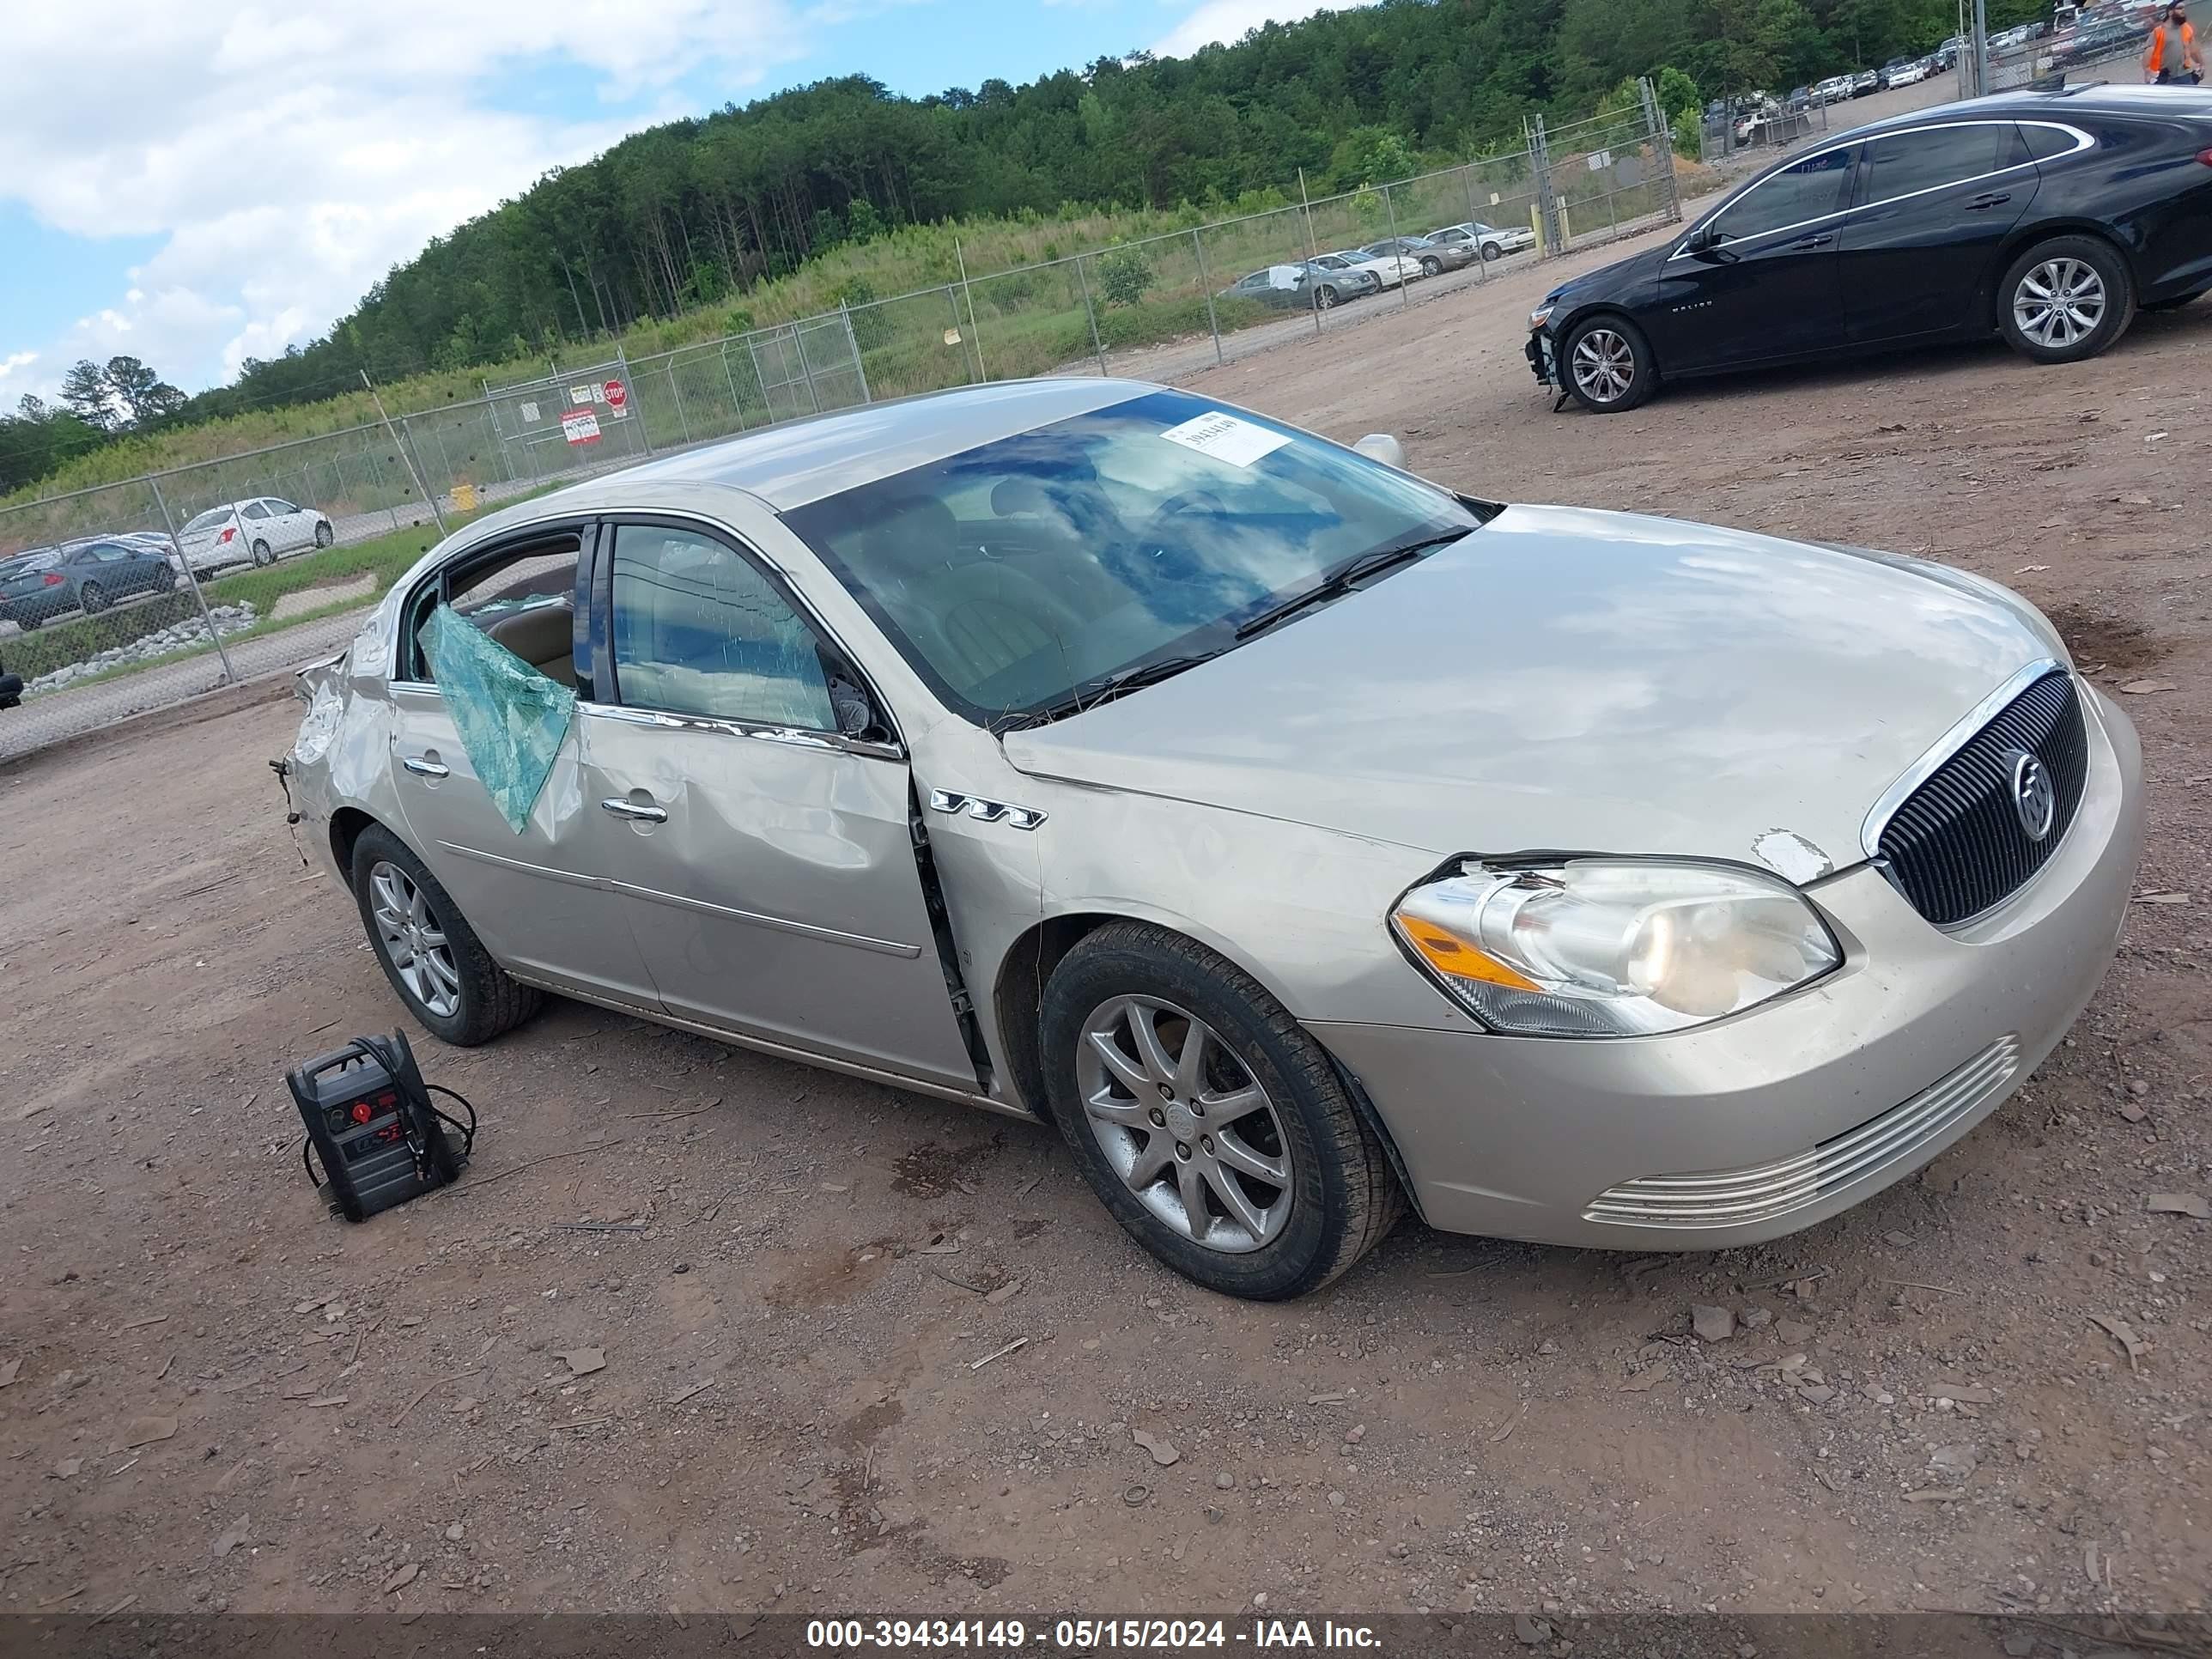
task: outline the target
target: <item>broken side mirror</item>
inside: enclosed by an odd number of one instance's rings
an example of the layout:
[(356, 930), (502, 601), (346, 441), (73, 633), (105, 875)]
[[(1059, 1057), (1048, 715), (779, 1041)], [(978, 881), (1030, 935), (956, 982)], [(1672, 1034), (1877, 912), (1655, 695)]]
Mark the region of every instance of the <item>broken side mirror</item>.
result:
[(1355, 452), (1370, 459), (1401, 471), (1406, 470), (1407, 459), (1403, 445), (1396, 436), (1386, 433), (1373, 433), (1360, 438), (1353, 446)]

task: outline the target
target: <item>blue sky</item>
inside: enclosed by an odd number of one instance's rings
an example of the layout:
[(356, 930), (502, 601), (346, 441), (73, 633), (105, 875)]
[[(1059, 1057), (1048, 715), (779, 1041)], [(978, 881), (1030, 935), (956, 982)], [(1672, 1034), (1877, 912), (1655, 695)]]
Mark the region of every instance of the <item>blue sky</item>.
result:
[[(71, 360), (131, 352), (189, 391), (228, 379), (240, 361), (312, 339), (424, 240), (524, 188), (547, 167), (585, 160), (629, 130), (829, 76), (864, 72), (909, 95), (1000, 77), (1014, 82), (1139, 48), (1174, 54), (1318, 9), (1314, 0), (381, 0), (375, 8), (269, 9), (252, 0), (77, 0), (24, 11), (0, 64), (0, 409), (28, 391), (50, 396)], [(82, 68), (102, 65), (101, 119), (85, 120)]]

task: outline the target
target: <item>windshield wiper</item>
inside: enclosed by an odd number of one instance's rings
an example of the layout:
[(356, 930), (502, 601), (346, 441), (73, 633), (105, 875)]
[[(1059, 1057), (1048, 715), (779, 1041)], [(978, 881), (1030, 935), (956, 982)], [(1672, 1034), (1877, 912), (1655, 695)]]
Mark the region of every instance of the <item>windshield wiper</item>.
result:
[(1001, 732), (1027, 729), (1082, 712), (1121, 696), (1170, 678), (1221, 654), (1219, 649), (1155, 659), (1080, 683), (1060, 699), (1011, 718), (997, 727)]
[(1436, 548), (1461, 539), (1480, 526), (1470, 526), (1378, 548), (1353, 558), (1326, 574), (1315, 586), (1283, 601), (1243, 623), (1236, 629), (1235, 637), (1242, 641), (1311, 605), (1345, 594), (1360, 582)]

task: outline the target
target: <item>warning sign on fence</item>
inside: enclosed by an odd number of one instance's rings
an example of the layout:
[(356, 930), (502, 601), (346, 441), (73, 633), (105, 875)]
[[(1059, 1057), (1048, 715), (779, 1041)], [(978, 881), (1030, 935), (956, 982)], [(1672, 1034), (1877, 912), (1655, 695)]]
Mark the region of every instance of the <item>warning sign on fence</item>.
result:
[(562, 434), (569, 445), (581, 445), (599, 441), (601, 434), (597, 416), (588, 410), (565, 414), (562, 421)]
[(591, 385), (573, 386), (569, 390), (572, 404), (583, 407), (590, 407), (596, 400), (599, 390), (597, 386)]
[(536, 423), (540, 418), (540, 406), (534, 401), (525, 400), (520, 404), (520, 418), (526, 423)]

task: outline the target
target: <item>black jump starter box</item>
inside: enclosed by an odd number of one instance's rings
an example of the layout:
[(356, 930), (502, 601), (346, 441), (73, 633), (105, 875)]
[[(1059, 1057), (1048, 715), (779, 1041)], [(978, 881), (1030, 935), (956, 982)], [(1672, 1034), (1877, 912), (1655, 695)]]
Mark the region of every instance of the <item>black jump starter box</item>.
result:
[[(475, 1125), (472, 1108), (465, 1126), (435, 1109), (404, 1035), (395, 1031), (388, 1036), (360, 1037), (339, 1049), (303, 1062), (288, 1074), (287, 1083), (308, 1134), (301, 1156), (312, 1181), (318, 1159), (323, 1166), (331, 1207), (356, 1223), (457, 1179), (472, 1146)], [(449, 1127), (460, 1136), (458, 1150), (446, 1132)]]

